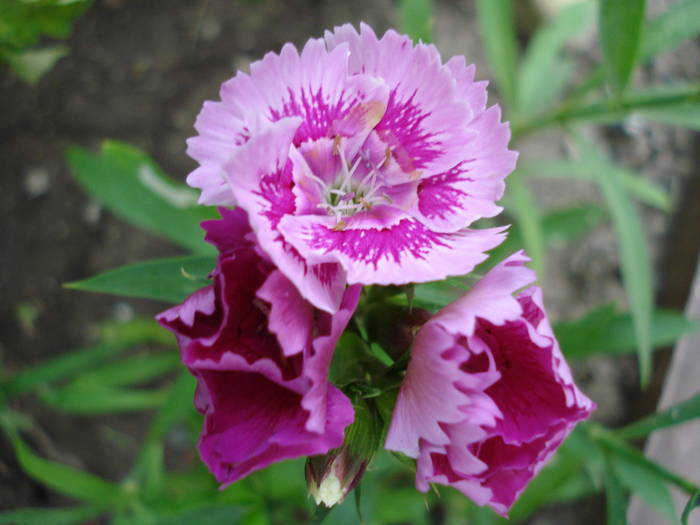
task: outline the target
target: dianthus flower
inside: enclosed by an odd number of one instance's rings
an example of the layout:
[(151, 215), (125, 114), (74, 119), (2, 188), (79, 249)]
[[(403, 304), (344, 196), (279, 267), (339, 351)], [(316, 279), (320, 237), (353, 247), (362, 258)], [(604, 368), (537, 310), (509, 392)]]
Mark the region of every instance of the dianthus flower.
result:
[(360, 293), (360, 286), (349, 287), (343, 295), (340, 307), (335, 315), (317, 311), (301, 297), (292, 283), (258, 252), (244, 210), (222, 210), (222, 219), (202, 223), (207, 232), (206, 239), (219, 249), (220, 254), (211, 285), (196, 292), (179, 305), (159, 314), (158, 321), (176, 334), (184, 362), (198, 381), (194, 404), (205, 417), (199, 448), (203, 460), (221, 483), (228, 484), (273, 462), (300, 456), (322, 454), (342, 444), (345, 427), (352, 422), (354, 415), (350, 400), (327, 380), (328, 369), (337, 340), (354, 312)]
[(486, 82), (474, 82), (474, 68), (457, 56), (443, 64), (435, 46), (413, 43), (390, 29), (380, 40), (368, 26), (362, 25), (359, 33), (348, 24), (307, 42), (300, 54), (292, 44), (285, 44), (279, 55), (270, 53), (250, 66), (250, 74), (239, 73), (221, 86), (221, 102), (206, 102), (195, 124), (199, 135), (189, 140), (188, 152), (201, 166), (188, 176), (188, 183), (202, 190), (200, 203), (238, 206), (246, 210), (259, 244), (281, 272), (293, 282), (303, 297), (322, 310), (332, 313), (339, 308), (347, 284), (401, 284), (430, 281), (466, 273), (487, 257), (483, 253), (503, 241), (502, 229), (468, 229), (475, 219), (494, 216), (502, 210), (495, 203), (503, 194), (505, 177), (512, 171), (517, 154), (507, 149), (509, 131), (497, 106), (486, 108)]
[(523, 265), (528, 259), (520, 251), (496, 266), (465, 295), (439, 312), (419, 330), (412, 347), (411, 360), (397, 400), (385, 447), (417, 459), (416, 487), (426, 492), (432, 482), (455, 487), (480, 505), (489, 505), (503, 516), (533, 476), (539, 471), (578, 422), (588, 417), (595, 406), (576, 386), (546, 317), (540, 288), (533, 286), (513, 296), (514, 292), (534, 281), (534, 272)]

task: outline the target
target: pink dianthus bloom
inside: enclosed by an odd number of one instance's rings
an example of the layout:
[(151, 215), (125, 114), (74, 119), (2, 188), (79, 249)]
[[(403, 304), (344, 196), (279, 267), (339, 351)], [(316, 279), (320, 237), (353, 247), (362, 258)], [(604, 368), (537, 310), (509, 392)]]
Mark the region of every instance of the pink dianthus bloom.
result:
[(588, 417), (595, 406), (576, 386), (546, 317), (540, 288), (533, 286), (513, 296), (514, 292), (535, 281), (534, 272), (523, 265), (528, 259), (521, 251), (497, 265), (465, 295), (439, 312), (421, 328), (414, 341), (410, 363), (398, 396), (385, 447), (417, 459), (416, 487), (426, 492), (432, 482), (455, 487), (480, 505), (488, 505), (503, 515), (579, 421)]
[(345, 427), (353, 421), (354, 413), (350, 400), (327, 380), (328, 368), (337, 340), (354, 312), (360, 294), (360, 286), (347, 288), (336, 315), (317, 311), (301, 297), (295, 287), (258, 252), (244, 210), (222, 210), (222, 220), (203, 222), (208, 240), (219, 249), (220, 254), (211, 285), (194, 293), (182, 304), (160, 313), (157, 321), (176, 334), (184, 362), (198, 381), (195, 402), (197, 408), (205, 417), (199, 448), (203, 460), (221, 483), (227, 485), (256, 470), (283, 459), (324, 453), (342, 444)]
[(463, 57), (454, 57), (444, 64), (434, 45), (412, 44), (409, 38), (390, 30), (381, 39), (364, 23), (359, 33), (349, 24), (337, 28), (322, 39), (309, 39), (300, 54), (292, 44), (285, 44), (279, 55), (270, 53), (250, 66), (250, 74), (239, 73), (221, 86), (221, 102), (206, 102), (195, 124), (199, 135), (188, 140), (188, 152), (201, 166), (188, 176), (188, 184), (201, 189), (200, 203), (236, 205), (246, 210), (261, 247), (308, 301), (329, 313), (337, 311), (347, 284), (400, 284), (431, 281), (468, 273), (505, 237), (501, 229), (468, 229), (473, 220), (497, 215), (502, 209), (494, 203), (504, 194), (504, 178), (513, 170), (517, 154), (507, 149), (510, 134), (497, 106), (486, 107), (486, 82), (474, 82), (474, 66), (467, 66)]

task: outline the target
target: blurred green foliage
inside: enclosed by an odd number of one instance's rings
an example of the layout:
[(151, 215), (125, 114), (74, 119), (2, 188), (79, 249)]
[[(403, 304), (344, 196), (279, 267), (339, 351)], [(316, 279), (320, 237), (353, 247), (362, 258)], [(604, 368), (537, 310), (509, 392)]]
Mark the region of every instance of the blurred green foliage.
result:
[(1, 0), (0, 5), (0, 59), (8, 64), (20, 78), (32, 84), (37, 82), (59, 59), (67, 54), (69, 50), (67, 46), (58, 44), (43, 44), (44, 39), (58, 40), (67, 38), (70, 34), (73, 20), (82, 14), (90, 4), (90, 0)]

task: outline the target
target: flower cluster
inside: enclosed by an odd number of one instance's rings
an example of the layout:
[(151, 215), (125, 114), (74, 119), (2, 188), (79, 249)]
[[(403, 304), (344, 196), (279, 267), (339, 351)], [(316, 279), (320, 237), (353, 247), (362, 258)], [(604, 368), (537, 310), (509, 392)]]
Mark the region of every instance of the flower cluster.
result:
[[(509, 130), (497, 106), (486, 107), (486, 82), (474, 82), (474, 69), (459, 56), (443, 63), (436, 49), (390, 31), (380, 38), (365, 24), (359, 32), (347, 24), (308, 42), (300, 53), (289, 43), (223, 84), (218, 102), (206, 102), (196, 122), (197, 136), (188, 141), (188, 153), (200, 164), (187, 181), (201, 191), (200, 203), (220, 206), (221, 220), (205, 222), (206, 239), (220, 251), (211, 284), (157, 317), (162, 324), (176, 334), (185, 364), (198, 381), (195, 405), (206, 416), (199, 446), (202, 458), (220, 482), (226, 485), (275, 461), (293, 457), (327, 455), (308, 464), (312, 494), (329, 506), (340, 499), (357, 483), (372, 453), (352, 444), (378, 425), (358, 425), (350, 396), (359, 396), (356, 381), (344, 392), (329, 382), (329, 369), (336, 344), (357, 310), (365, 308), (349, 328), (371, 339), (359, 324), (383, 311), (359, 301), (363, 285), (394, 285), (388, 289), (470, 273), (505, 236), (504, 228), (473, 229), (474, 220), (498, 215), (506, 177), (515, 166), (516, 153), (508, 150)], [(382, 390), (386, 377), (403, 377), (384, 446), (416, 459), (416, 487), (425, 492), (431, 482), (454, 486), (480, 504), (487, 504), (503, 514), (576, 424), (589, 415), (594, 406), (576, 387), (549, 325), (537, 286), (520, 291), (536, 279), (525, 265), (527, 258), (521, 251), (495, 267), (464, 296), (432, 316), (410, 314), (399, 344), (384, 345), (394, 357), (409, 350), (408, 369), (387, 368), (379, 373), (365, 372), (358, 381), (376, 380), (372, 387)]]

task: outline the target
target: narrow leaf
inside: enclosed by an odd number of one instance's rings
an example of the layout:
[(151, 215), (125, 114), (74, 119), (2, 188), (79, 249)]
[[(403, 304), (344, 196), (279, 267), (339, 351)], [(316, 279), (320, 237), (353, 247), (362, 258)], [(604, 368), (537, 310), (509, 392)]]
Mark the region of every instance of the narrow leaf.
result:
[(637, 492), (645, 502), (667, 519), (675, 522), (676, 514), (673, 502), (668, 488), (662, 480), (653, 473), (637, 463), (621, 455), (612, 455), (610, 459), (613, 469), (616, 473), (621, 483), (633, 492)]
[(133, 385), (153, 380), (180, 367), (180, 357), (175, 351), (158, 354), (144, 354), (128, 356), (91, 370), (82, 374), (67, 385), (69, 387), (79, 385), (96, 385), (101, 387), (108, 386), (122, 386)]
[(641, 60), (647, 60), (664, 51), (673, 49), (685, 40), (693, 37), (700, 33), (700, 3), (696, 0), (680, 0), (670, 5), (667, 10), (650, 22), (643, 33), (641, 52)]
[(83, 415), (102, 414), (120, 412), (129, 412), (153, 409), (161, 405), (167, 394), (161, 390), (131, 389), (76, 383), (60, 389), (48, 389), (40, 392), (39, 396), (42, 401), (64, 412)]
[(108, 505), (120, 500), (123, 496), (121, 489), (115, 484), (88, 473), (63, 464), (42, 458), (33, 453), (15, 432), (8, 432), (9, 436), (14, 447), (17, 458), (24, 471), (31, 477), (55, 491), (64, 495), (81, 501), (90, 502), (100, 505)]
[(174, 303), (180, 302), (196, 290), (208, 284), (206, 277), (216, 264), (216, 258), (208, 256), (188, 256), (152, 260), (121, 267), (86, 279), (65, 284), (67, 288), (79, 290), (114, 294), (124, 296), (145, 298)]
[(588, 159), (595, 159), (599, 164), (601, 169), (595, 172), (597, 183), (607, 203), (613, 219), (613, 224), (616, 235), (624, 285), (630, 303), (634, 321), (636, 339), (638, 344), (637, 353), (639, 360), (641, 383), (647, 385), (651, 372), (651, 335), (650, 325), (653, 303), (651, 266), (645, 238), (641, 223), (633, 204), (627, 197), (615, 172), (609, 173), (606, 168), (609, 163), (601, 157), (599, 152), (580, 136), (576, 134), (576, 141), (581, 155)]
[(77, 525), (85, 523), (103, 512), (102, 508), (96, 507), (73, 507), (71, 508), (24, 508), (0, 513), (0, 525)]
[(645, 0), (599, 0), (599, 26), (601, 46), (603, 54), (606, 74), (609, 83), (615, 92), (619, 95), (623, 92), (628, 83), (639, 53), (640, 39), (644, 16)]
[(591, 424), (585, 426), (591, 438), (599, 443), (611, 455), (620, 456), (634, 463), (641, 468), (661, 479), (676, 486), (690, 495), (700, 490), (700, 487), (690, 480), (669, 470), (663, 466), (649, 459), (641, 452), (616, 436), (611, 432), (597, 425)]
[(617, 431), (616, 434), (621, 437), (629, 439), (643, 437), (656, 430), (680, 424), (696, 418), (700, 418), (700, 393), (670, 408), (669, 408), (650, 415), (628, 425)]
[[(582, 358), (597, 354), (625, 354), (635, 351), (636, 339), (633, 317), (626, 313), (616, 313), (613, 304), (608, 304), (595, 309), (576, 320), (559, 322), (555, 325), (554, 329), (563, 351), (568, 358)], [(651, 316), (651, 344), (654, 349), (670, 345), (682, 336), (700, 329), (700, 325), (689, 320), (680, 312), (665, 310), (655, 310)]]
[(414, 42), (422, 41), (427, 43), (432, 41), (432, 27), (433, 23), (432, 8), (432, 0), (400, 0), (399, 7), (399, 26), (402, 32), (407, 34), (412, 38)]
[(120, 343), (99, 345), (92, 347), (86, 348), (70, 354), (62, 356), (23, 371), (10, 379), (4, 384), (5, 391), (12, 395), (16, 395), (30, 391), (40, 385), (72, 376), (106, 359), (126, 350), (132, 345), (129, 341)]
[(545, 253), (545, 242), (540, 211), (524, 181), (521, 173), (516, 172), (509, 177), (509, 191), (510, 203), (509, 212), (514, 215), (526, 251), (532, 260), (532, 267), (538, 275), (544, 275)]
[[(587, 161), (567, 160), (558, 160), (554, 161), (540, 161), (520, 164), (519, 169), (529, 176), (541, 178), (568, 178), (591, 181), (595, 181), (595, 171), (600, 169), (599, 165)], [(671, 211), (671, 198), (668, 192), (664, 189), (638, 174), (608, 162), (607, 169), (615, 172), (627, 193), (648, 205), (666, 212)]]
[(669, 107), (643, 110), (638, 112), (645, 119), (663, 124), (685, 127), (696, 131), (700, 131), (700, 102), (693, 104), (680, 104)]
[(522, 116), (528, 117), (538, 113), (558, 99), (573, 69), (573, 63), (562, 55), (566, 42), (591, 25), (594, 18), (595, 8), (593, 2), (577, 2), (561, 10), (553, 20), (535, 33), (526, 50), (519, 69), (518, 82), (519, 111)]
[(243, 515), (243, 509), (234, 506), (218, 504), (213, 505), (209, 504), (198, 508), (186, 510), (171, 516), (163, 517), (155, 521), (154, 525), (189, 525), (193, 524), (202, 525), (228, 525), (238, 523)]
[(699, 491), (692, 495), (684, 509), (682, 514), (681, 521), (682, 525), (689, 525), (689, 521), (690, 515), (695, 508), (700, 507), (700, 491)]
[(516, 90), (516, 77), (517, 43), (515, 32), (515, 23), (513, 13), (513, 8), (511, 0), (477, 0), (477, 14), (482, 40), (484, 44), (489, 64), (496, 79), (498, 87), (507, 104), (514, 110), (517, 99)]
[(604, 483), (606, 496), (607, 518), (607, 525), (626, 525), (626, 502), (623, 489), (615, 473), (609, 463), (606, 461), (606, 467), (604, 471)]
[(216, 211), (212, 208), (197, 205), (196, 191), (167, 178), (156, 164), (145, 154), (132, 146), (114, 141), (105, 141), (99, 154), (95, 155), (81, 148), (72, 147), (67, 150), (67, 159), (77, 179), (88, 192), (118, 216), (136, 226), (165, 237), (196, 253), (214, 253), (213, 247), (203, 241), (204, 233), (198, 224), (203, 220), (217, 217)]

